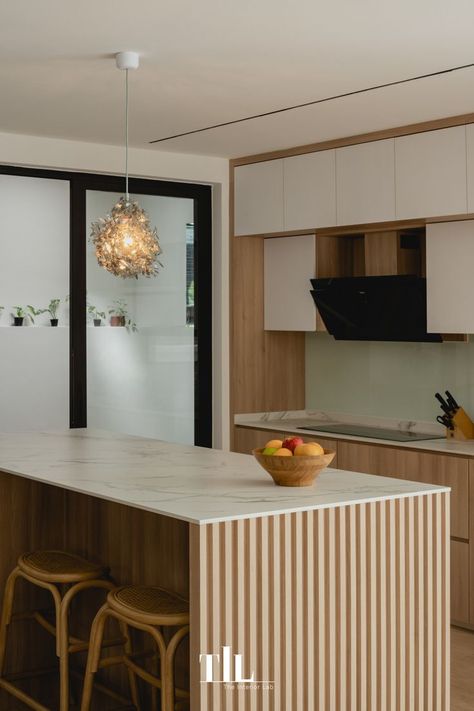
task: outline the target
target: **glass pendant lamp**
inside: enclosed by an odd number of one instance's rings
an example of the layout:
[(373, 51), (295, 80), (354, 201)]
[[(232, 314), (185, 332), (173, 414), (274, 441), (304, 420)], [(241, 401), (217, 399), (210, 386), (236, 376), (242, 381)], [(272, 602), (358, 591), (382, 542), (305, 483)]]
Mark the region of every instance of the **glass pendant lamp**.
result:
[(134, 52), (121, 52), (116, 55), (116, 67), (125, 71), (125, 193), (113, 207), (109, 215), (91, 224), (91, 237), (99, 265), (115, 276), (126, 278), (150, 277), (156, 275), (161, 265), (157, 257), (161, 252), (156, 228), (151, 227), (148, 215), (135, 199), (131, 201), (129, 191), (128, 156), (129, 139), (128, 135), (129, 77), (129, 70), (139, 68), (139, 55)]

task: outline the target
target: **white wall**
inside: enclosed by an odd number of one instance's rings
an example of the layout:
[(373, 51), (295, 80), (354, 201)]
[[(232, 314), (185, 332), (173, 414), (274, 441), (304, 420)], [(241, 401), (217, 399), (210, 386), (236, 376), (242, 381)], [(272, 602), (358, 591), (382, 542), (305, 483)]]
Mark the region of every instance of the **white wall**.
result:
[[(228, 227), (229, 174), (228, 161), (220, 158), (160, 151), (153, 149), (130, 149), (130, 174), (139, 177), (210, 184), (213, 188), (213, 321), (214, 339), (213, 343), (214, 381), (214, 446), (228, 448), (229, 444), (229, 287), (228, 270), (229, 250)], [(108, 174), (119, 174), (123, 172), (124, 152), (122, 147), (109, 145), (87, 143), (13, 134), (0, 133), (0, 164), (16, 165)]]

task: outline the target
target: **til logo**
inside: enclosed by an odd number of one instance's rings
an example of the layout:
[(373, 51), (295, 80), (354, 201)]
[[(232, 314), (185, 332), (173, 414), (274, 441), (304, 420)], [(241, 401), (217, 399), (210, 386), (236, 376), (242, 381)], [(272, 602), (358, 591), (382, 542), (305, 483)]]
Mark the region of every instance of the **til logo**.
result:
[[(242, 654), (231, 654), (231, 646), (222, 646), (222, 654), (205, 654), (201, 653), (199, 657), (199, 662), (205, 661), (204, 668), (205, 672), (205, 676), (202, 683), (228, 683), (232, 682), (241, 683), (250, 683), (254, 682), (254, 672), (252, 672), (248, 678), (243, 678), (242, 664)], [(214, 677), (214, 666), (222, 667), (222, 678), (218, 679)], [(232, 679), (232, 656), (234, 659), (234, 676)], [(218, 664), (213, 664), (215, 659)]]

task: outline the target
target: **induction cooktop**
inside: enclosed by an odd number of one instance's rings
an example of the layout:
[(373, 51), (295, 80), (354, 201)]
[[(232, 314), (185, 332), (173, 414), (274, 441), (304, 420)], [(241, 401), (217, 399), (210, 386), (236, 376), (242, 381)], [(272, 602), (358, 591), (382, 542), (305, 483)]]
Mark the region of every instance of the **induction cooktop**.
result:
[(438, 435), (400, 430), (367, 426), (354, 424), (349, 424), (339, 423), (323, 425), (314, 425), (313, 423), (303, 426), (299, 426), (298, 429), (310, 430), (314, 431), (370, 438), (403, 442), (428, 440), (435, 439), (443, 439), (444, 435)]

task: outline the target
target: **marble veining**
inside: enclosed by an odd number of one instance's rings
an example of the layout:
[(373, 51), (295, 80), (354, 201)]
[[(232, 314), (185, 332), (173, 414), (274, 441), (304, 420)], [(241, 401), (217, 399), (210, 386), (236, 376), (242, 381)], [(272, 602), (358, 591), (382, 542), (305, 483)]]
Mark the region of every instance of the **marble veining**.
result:
[[(274, 431), (290, 434), (308, 435), (314, 438), (318, 437), (318, 430), (305, 430), (302, 426), (312, 419), (312, 425), (317, 426), (318, 422), (322, 424), (348, 423), (403, 430), (409, 429), (414, 432), (418, 432), (435, 435), (444, 434), (445, 430), (442, 426), (435, 423), (402, 421), (371, 417), (359, 417), (338, 413), (327, 413), (307, 410), (282, 413), (255, 413), (235, 415), (234, 423), (243, 426)], [(466, 441), (449, 440), (444, 438), (438, 439), (404, 442), (334, 433), (319, 432), (320, 438), (351, 441), (372, 444), (381, 444), (387, 446), (402, 447), (435, 453), (470, 457), (474, 457), (474, 440)]]
[(436, 422), (432, 422), (409, 420), (401, 420), (371, 416), (360, 416), (346, 413), (317, 410), (299, 410), (297, 411), (284, 411), (238, 414), (234, 418), (235, 424), (246, 424), (250, 421), (255, 422), (269, 422), (282, 421), (291, 423), (295, 420), (314, 420), (314, 425), (318, 422), (326, 424), (343, 423), (385, 428), (406, 431), (418, 432), (436, 435), (444, 433), (444, 428)]
[(76, 429), (60, 432), (0, 434), (0, 470), (89, 495), (199, 524), (285, 513), (425, 494), (449, 489), (425, 484), (332, 469), (323, 471), (313, 488), (279, 488), (251, 456), (166, 442), (95, 430)]

